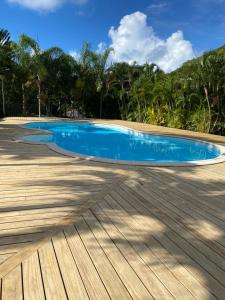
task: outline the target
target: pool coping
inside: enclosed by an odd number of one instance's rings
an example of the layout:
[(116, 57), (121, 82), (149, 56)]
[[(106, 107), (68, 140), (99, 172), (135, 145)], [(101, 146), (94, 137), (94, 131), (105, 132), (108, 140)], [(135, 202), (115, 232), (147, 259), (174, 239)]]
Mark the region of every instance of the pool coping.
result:
[[(69, 123), (90, 123), (120, 128), (133, 131), (144, 134), (148, 134), (164, 136), (179, 138), (196, 141), (210, 145), (211, 144), (218, 147), (221, 152), (220, 156), (213, 159), (201, 160), (194, 161), (188, 162), (151, 162), (117, 160), (97, 157), (73, 152), (68, 150), (66, 150), (51, 142), (36, 142), (24, 140), (24, 137), (29, 134), (18, 135), (13, 139), (17, 142), (21, 142), (27, 144), (46, 145), (50, 149), (56, 152), (66, 156), (87, 160), (104, 163), (124, 165), (128, 166), (165, 167), (202, 166), (216, 164), (220, 163), (225, 162), (225, 146), (220, 145), (216, 143), (206, 141), (202, 139), (178, 136), (175, 134), (164, 134), (154, 133), (133, 129), (127, 126), (115, 124), (110, 123), (110, 124), (105, 123), (96, 121), (84, 120), (80, 120), (74, 121), (66, 121)], [(52, 136), (52, 132), (47, 130), (34, 128), (28, 128), (24, 126), (24, 124), (18, 124), (18, 126), (24, 129), (33, 131), (38, 132), (46, 133)], [(40, 121), (26, 122), (25, 124), (30, 123), (40, 123)], [(46, 121), (41, 121), (41, 123), (46, 123)], [(56, 121), (59, 122), (67, 122), (63, 120), (64, 121)], [(49, 122), (53, 122), (56, 120), (48, 121)]]

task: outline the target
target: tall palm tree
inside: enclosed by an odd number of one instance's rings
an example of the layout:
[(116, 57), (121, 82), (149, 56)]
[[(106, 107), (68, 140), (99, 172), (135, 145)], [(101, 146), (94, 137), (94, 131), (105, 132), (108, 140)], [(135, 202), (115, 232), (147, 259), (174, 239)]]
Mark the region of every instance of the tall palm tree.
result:
[(100, 97), (99, 116), (101, 120), (102, 116), (102, 108), (103, 100), (106, 90), (106, 74), (107, 62), (110, 54), (113, 50), (113, 48), (109, 48), (104, 51), (105, 52), (99, 53), (98, 53), (90, 51), (89, 54), (93, 65), (94, 71), (96, 75), (96, 90), (98, 94), (99, 92)]
[(27, 43), (24, 42), (23, 36), (20, 36), (18, 43), (14, 43), (13, 42), (12, 47), (14, 50), (15, 56), (15, 60), (17, 68), (16, 72), (19, 76), (19, 80), (21, 85), (22, 97), (22, 114), (25, 115), (27, 114), (27, 110), (26, 87), (30, 86), (32, 83), (33, 79), (32, 77), (34, 69), (34, 65), (32, 57), (30, 52), (27, 48)]
[(5, 76), (1, 74), (0, 73), (1, 86), (2, 102), (2, 112), (4, 117), (6, 113), (5, 106), (5, 97), (4, 84)]
[(0, 29), (0, 76), (1, 84), (2, 104), (2, 112), (4, 116), (6, 114), (5, 105), (5, 90), (4, 88), (5, 84), (6, 76), (11, 67), (12, 61), (12, 57), (11, 42), (10, 35), (8, 31), (4, 29)]
[(37, 86), (38, 92), (37, 96), (38, 102), (38, 112), (39, 118), (41, 115), (42, 91), (42, 85), (45, 79), (47, 78), (48, 70), (46, 67), (45, 62), (46, 58), (49, 59), (53, 59), (58, 56), (64, 53), (63, 52), (60, 48), (55, 47), (51, 48), (50, 48), (44, 51), (40, 48), (39, 44), (33, 39), (23, 34), (22, 34), (20, 38), (20, 42), (23, 48), (30, 52), (30, 58), (31, 56), (33, 63), (32, 62), (33, 68), (33, 73), (35, 81)]
[[(196, 84), (199, 89), (203, 90), (204, 98), (206, 102), (208, 111), (208, 125), (207, 132), (211, 131), (215, 125), (218, 119), (219, 113), (221, 111), (220, 106), (221, 108), (221, 102), (220, 98), (225, 95), (220, 95), (220, 91), (224, 88), (223, 80), (221, 80), (224, 75), (224, 58), (222, 59), (218, 56), (205, 54), (201, 59), (197, 67), (197, 71), (193, 75)], [(213, 113), (213, 107), (217, 106), (218, 113), (215, 122), (212, 126), (214, 116)]]
[(41, 57), (42, 51), (38, 44), (35, 40), (31, 38), (26, 35), (22, 34), (20, 37), (20, 45), (23, 49), (29, 53), (30, 57), (32, 60), (34, 68), (33, 70), (36, 81), (36, 84), (38, 89), (38, 93), (37, 97), (38, 101), (38, 112), (39, 118), (41, 115), (41, 83), (45, 73), (45, 70), (42, 65), (41, 61)]

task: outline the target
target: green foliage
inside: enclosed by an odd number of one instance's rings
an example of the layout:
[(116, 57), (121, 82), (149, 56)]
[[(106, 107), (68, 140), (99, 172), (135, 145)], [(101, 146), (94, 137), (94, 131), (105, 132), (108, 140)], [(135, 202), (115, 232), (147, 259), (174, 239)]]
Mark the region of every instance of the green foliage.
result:
[(176, 109), (172, 116), (172, 117), (169, 118), (167, 126), (169, 127), (181, 129), (184, 129), (185, 127), (184, 116), (185, 112), (181, 109)]
[(210, 120), (209, 119), (209, 114), (206, 108), (198, 108), (197, 110), (193, 111), (190, 115), (188, 122), (189, 124), (188, 129), (200, 132), (207, 132)]
[(11, 67), (11, 61), (13, 57), (13, 53), (11, 47), (11, 42), (10, 35), (8, 31), (4, 29), (0, 29), (0, 74), (2, 75), (7, 73), (7, 72)]
[(167, 122), (168, 114), (168, 107), (167, 105), (163, 105), (159, 108), (160, 107), (149, 107), (147, 111), (146, 118), (146, 123), (152, 124), (153, 125), (166, 126)]
[(84, 43), (78, 61), (57, 47), (53, 47), (43, 51), (37, 41), (23, 34), (17, 43), (11, 41), (9, 31), (0, 28), (0, 113), (4, 111), (4, 115), (22, 115), (39, 114), (65, 116), (77, 114), (88, 117), (120, 118), (126, 120), (145, 122), (151, 124), (219, 134), (225, 134), (225, 47), (206, 53), (203, 56), (185, 63), (181, 68), (167, 75), (154, 64), (139, 65), (135, 63), (131, 64), (123, 62), (109, 64), (109, 57), (113, 49), (109, 48), (102, 52), (94, 52), (89, 43)]

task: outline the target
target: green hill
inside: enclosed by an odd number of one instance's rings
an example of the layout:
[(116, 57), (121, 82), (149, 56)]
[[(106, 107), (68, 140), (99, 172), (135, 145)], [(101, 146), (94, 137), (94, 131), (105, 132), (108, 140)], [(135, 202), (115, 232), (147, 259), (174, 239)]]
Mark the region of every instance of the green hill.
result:
[(210, 56), (219, 57), (223, 57), (225, 60), (225, 45), (222, 46), (213, 50), (208, 51), (204, 53), (200, 56), (191, 60), (190, 60), (186, 62), (179, 68), (170, 74), (179, 74), (184, 72), (186, 73), (190, 71), (190, 69), (192, 69), (196, 67), (201, 61), (204, 58), (206, 58)]

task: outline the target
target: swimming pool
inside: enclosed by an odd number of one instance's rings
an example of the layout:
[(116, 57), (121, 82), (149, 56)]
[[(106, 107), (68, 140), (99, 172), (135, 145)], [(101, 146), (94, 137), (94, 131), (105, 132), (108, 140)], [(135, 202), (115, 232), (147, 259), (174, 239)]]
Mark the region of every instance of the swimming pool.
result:
[(198, 164), (210, 162), (216, 159), (221, 159), (224, 154), (221, 147), (213, 144), (197, 140), (181, 138), (164, 135), (149, 134), (129, 129), (121, 126), (84, 122), (34, 122), (23, 125), (25, 128), (43, 130), (48, 131), (48, 133), (40, 134), (31, 134), (23, 137), (23, 141), (34, 143), (46, 143), (52, 148), (65, 154), (90, 158), (103, 161), (124, 163), (141, 164), (164, 164), (177, 163)]

